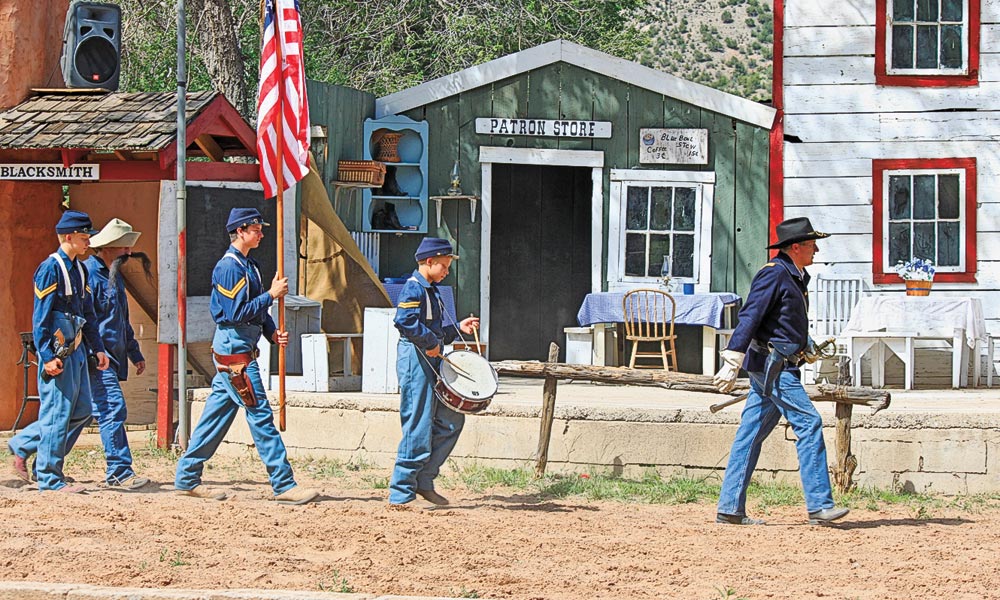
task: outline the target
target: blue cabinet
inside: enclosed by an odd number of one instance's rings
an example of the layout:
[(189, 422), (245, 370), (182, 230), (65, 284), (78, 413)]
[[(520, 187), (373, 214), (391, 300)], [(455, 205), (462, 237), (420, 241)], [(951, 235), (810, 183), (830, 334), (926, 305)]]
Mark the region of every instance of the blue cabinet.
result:
[(378, 119), (366, 119), (364, 125), (364, 159), (384, 162), (386, 166), (386, 175), (383, 187), (363, 190), (363, 232), (426, 233), (428, 224), (428, 125), (426, 121), (415, 121), (403, 115), (391, 115)]

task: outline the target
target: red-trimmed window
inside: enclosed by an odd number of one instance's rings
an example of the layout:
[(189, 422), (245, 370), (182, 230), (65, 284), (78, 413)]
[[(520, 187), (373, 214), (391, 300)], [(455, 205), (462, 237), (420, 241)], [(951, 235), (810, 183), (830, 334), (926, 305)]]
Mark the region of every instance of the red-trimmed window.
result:
[(901, 279), (892, 269), (898, 262), (918, 258), (929, 260), (936, 266), (935, 280), (945, 282), (976, 282), (976, 158), (933, 159), (873, 160), (873, 279), (875, 283), (901, 283)]
[(978, 84), (980, 26), (980, 0), (876, 0), (876, 83), (880, 85), (921, 87), (934, 86), (972, 86)]

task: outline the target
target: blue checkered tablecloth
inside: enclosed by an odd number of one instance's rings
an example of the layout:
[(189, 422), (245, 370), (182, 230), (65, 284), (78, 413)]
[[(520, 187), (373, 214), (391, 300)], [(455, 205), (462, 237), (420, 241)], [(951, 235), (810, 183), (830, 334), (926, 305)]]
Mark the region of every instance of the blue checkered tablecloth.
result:
[[(726, 306), (732, 304), (741, 304), (741, 297), (732, 293), (700, 293), (688, 295), (676, 294), (672, 295), (676, 303), (675, 324), (681, 324), (706, 326), (718, 329), (723, 328), (723, 314)], [(587, 326), (597, 323), (624, 322), (622, 304), (625, 292), (604, 292), (587, 294), (577, 314), (577, 319), (580, 326)]]
[[(458, 322), (452, 286), (437, 285), (437, 288), (445, 309), (444, 320), (444, 324), (447, 325)], [(395, 284), (383, 283), (384, 286), (394, 307), (398, 304), (398, 297), (405, 284)]]

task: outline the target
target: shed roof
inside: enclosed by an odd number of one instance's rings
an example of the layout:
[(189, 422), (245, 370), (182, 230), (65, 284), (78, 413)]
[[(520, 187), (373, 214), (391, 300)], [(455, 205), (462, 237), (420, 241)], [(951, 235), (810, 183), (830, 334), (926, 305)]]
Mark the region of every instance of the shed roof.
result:
[[(81, 149), (101, 151), (157, 152), (169, 149), (177, 140), (177, 115), (176, 94), (172, 92), (108, 93), (95, 94), (64, 91), (41, 92), (0, 114), (0, 149)], [(216, 154), (253, 154), (253, 132), (224, 97), (213, 91), (189, 92), (186, 96), (186, 119), (189, 127), (202, 114), (213, 113), (212, 121), (219, 116), (225, 125), (209, 128)]]
[(556, 40), (447, 75), (376, 100), (376, 117), (400, 113), (473, 89), (558, 62), (564, 62), (728, 116), (770, 130), (777, 112), (771, 107), (680, 78), (657, 70), (564, 40)]

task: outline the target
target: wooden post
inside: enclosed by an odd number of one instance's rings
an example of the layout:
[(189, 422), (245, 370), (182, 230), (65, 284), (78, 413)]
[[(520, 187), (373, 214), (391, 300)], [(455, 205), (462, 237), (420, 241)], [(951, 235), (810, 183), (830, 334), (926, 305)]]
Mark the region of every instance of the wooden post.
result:
[[(539, 478), (544, 475), (547, 463), (547, 458), (554, 417), (557, 386), (557, 379), (553, 376), (546, 376), (544, 380), (540, 430), (535, 473), (535, 477)], [(555, 342), (551, 342), (549, 350), (548, 363), (557, 363), (559, 347)]]
[(173, 384), (175, 346), (168, 344), (158, 344), (157, 383), (157, 447), (161, 449), (169, 449), (173, 440), (174, 397)]
[[(837, 402), (835, 408), (836, 422), (836, 466), (834, 472), (834, 485), (842, 494), (854, 489), (853, 474), (858, 464), (857, 458), (851, 453), (851, 433), (853, 404), (844, 402)], [(838, 366), (838, 386), (847, 386), (851, 385), (850, 368), (850, 358), (841, 357)]]

